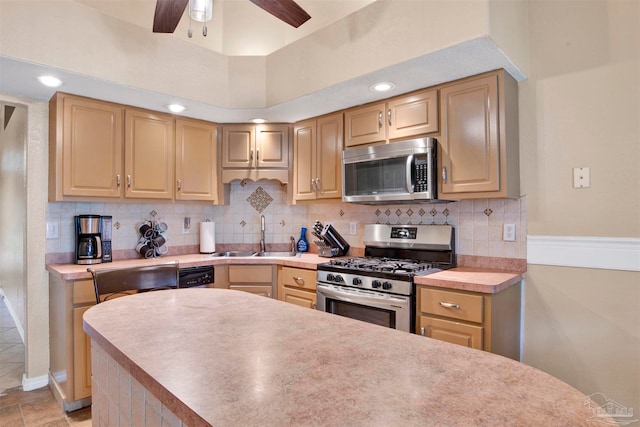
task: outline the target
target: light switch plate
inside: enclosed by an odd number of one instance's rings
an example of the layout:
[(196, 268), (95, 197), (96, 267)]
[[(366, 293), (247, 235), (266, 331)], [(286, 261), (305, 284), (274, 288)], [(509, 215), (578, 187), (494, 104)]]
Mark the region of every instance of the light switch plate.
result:
[(59, 238), (59, 223), (57, 222), (51, 221), (47, 221), (46, 224), (46, 239), (55, 239)]
[(350, 225), (349, 231), (350, 235), (356, 235), (357, 233), (357, 223), (355, 222), (351, 222)]
[(590, 171), (589, 167), (577, 167), (573, 169), (573, 188), (590, 188)]

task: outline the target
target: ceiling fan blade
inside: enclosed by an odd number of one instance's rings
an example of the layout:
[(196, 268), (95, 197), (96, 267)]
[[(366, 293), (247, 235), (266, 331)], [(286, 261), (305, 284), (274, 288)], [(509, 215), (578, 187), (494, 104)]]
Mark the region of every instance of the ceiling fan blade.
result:
[(157, 0), (153, 24), (153, 32), (158, 33), (173, 33), (179, 22), (189, 1), (190, 0)]
[(297, 28), (312, 17), (292, 0), (249, 0), (253, 3), (279, 19)]

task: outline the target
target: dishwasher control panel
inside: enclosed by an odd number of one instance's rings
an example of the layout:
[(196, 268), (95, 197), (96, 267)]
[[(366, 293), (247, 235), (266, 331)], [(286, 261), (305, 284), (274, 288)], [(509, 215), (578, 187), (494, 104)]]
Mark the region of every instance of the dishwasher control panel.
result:
[(205, 266), (191, 267), (179, 268), (179, 287), (182, 288), (208, 285), (214, 283), (214, 266)]

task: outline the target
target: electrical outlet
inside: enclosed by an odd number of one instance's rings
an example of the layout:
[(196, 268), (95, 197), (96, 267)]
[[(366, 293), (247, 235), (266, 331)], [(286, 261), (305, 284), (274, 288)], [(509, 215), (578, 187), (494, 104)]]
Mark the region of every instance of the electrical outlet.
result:
[(46, 230), (45, 235), (46, 233), (46, 239), (55, 239), (59, 238), (59, 223), (57, 222), (48, 222), (50, 221), (46, 222)]
[(516, 239), (516, 229), (515, 224), (504, 224), (503, 236), (503, 240), (506, 241), (515, 241)]
[(350, 235), (356, 235), (357, 233), (357, 223), (351, 221), (349, 231)]
[(183, 234), (188, 234), (190, 229), (190, 217), (184, 217), (183, 226)]

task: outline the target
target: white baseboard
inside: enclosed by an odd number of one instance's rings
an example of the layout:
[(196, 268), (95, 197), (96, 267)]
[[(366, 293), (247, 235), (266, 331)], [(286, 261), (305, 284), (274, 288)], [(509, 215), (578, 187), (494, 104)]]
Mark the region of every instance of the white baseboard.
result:
[(531, 264), (589, 268), (632, 271), (640, 271), (640, 238), (585, 237), (565, 236), (546, 236), (528, 235), (527, 240), (527, 263)]
[(30, 378), (26, 377), (26, 374), (23, 374), (22, 385), (24, 391), (29, 391), (44, 387), (48, 385), (48, 375), (44, 375)]

